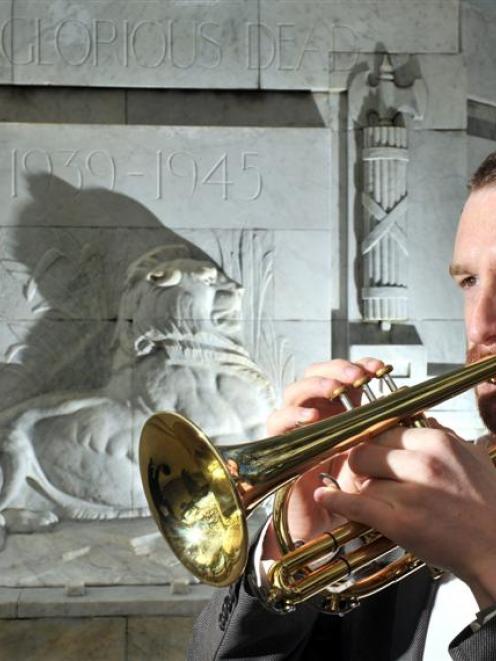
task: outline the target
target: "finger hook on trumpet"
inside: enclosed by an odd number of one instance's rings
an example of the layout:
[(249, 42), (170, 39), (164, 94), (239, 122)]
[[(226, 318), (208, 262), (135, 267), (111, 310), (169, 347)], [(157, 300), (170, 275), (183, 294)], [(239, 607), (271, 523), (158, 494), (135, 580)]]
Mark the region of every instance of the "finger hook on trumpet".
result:
[(329, 486), (333, 485), (337, 490), (341, 490), (341, 488), (337, 479), (326, 472), (321, 472), (319, 476), (324, 485), (325, 486)]

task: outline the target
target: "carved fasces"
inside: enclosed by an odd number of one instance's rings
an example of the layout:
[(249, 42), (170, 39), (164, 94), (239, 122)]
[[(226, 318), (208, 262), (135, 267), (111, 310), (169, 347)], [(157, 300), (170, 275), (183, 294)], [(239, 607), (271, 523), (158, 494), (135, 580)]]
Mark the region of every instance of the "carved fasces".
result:
[(407, 129), (400, 127), (377, 126), (363, 129), (363, 189), (361, 198), (363, 219), (363, 240), (360, 247), (363, 273), (362, 302), (363, 320), (388, 322), (408, 319), (408, 294), (406, 269), (408, 254), (407, 240), (404, 221), (407, 213), (407, 180), (406, 176), (408, 159), (407, 138)]
[(426, 85), (424, 79), (416, 79), (408, 86), (401, 86), (396, 83), (394, 69), (389, 54), (384, 54), (377, 75), (368, 69), (360, 71), (353, 76), (349, 88), (349, 115), (359, 129), (374, 124), (389, 125), (402, 123), (401, 116), (409, 116), (420, 121), (425, 114), (428, 98)]
[(350, 86), (350, 114), (360, 133), (362, 186), (360, 193), (361, 211), (361, 240), (360, 247), (362, 282), (360, 301), (363, 321), (379, 321), (387, 328), (391, 322), (408, 320), (408, 295), (407, 268), (408, 248), (406, 226), (408, 203), (407, 177), (408, 151), (408, 129), (404, 125), (405, 115), (421, 120), (424, 112), (427, 98), (425, 85), (422, 80), (415, 80), (410, 87), (401, 87), (396, 84), (394, 70), (389, 56), (385, 55), (375, 79), (369, 71), (357, 73)]

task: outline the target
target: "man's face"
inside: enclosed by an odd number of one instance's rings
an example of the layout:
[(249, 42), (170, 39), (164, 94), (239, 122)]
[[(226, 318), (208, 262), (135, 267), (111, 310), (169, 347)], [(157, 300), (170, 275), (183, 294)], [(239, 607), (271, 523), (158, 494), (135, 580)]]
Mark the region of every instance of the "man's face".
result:
[[(450, 271), (463, 293), (465, 306), (465, 319), (467, 342), (467, 362), (472, 362), (487, 355), (496, 354), (496, 186), (491, 186), (472, 193), (467, 200), (461, 217), (456, 239), (453, 258)], [(488, 383), (483, 383), (476, 388), (480, 414), (489, 431), (496, 432), (496, 386)]]

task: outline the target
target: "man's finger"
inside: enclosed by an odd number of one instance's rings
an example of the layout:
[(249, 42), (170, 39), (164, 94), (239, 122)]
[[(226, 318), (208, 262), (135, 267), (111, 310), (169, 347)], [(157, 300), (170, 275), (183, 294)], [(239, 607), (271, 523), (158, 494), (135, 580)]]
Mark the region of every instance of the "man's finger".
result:
[(440, 471), (438, 465), (434, 466), (434, 458), (430, 455), (422, 452), (386, 447), (371, 443), (364, 443), (355, 447), (349, 452), (348, 463), (352, 471), (363, 477), (385, 480), (392, 480), (417, 484), (430, 484), (436, 471)]
[(267, 421), (267, 431), (270, 436), (284, 433), (300, 426), (314, 422), (320, 419), (320, 414), (318, 408), (309, 408), (297, 406), (288, 406), (281, 409), (273, 411)]
[(377, 529), (383, 524), (387, 517), (391, 517), (392, 507), (389, 503), (372, 497), (361, 494), (352, 494), (332, 488), (322, 488), (315, 491), (314, 498), (317, 503), (323, 506), (332, 514), (338, 514), (349, 520), (364, 524)]
[(338, 359), (312, 364), (305, 372), (305, 377), (322, 376), (329, 378), (333, 378), (347, 384), (351, 384), (356, 380), (366, 376), (373, 377), (377, 371), (384, 366), (383, 362), (375, 358), (367, 357), (354, 362)]
[(306, 377), (289, 385), (285, 390), (284, 395), (284, 403), (288, 405), (294, 405), (299, 406), (311, 399), (316, 399), (320, 398), (328, 400), (336, 389), (343, 384), (335, 379), (319, 376)]
[(433, 429), (427, 428), (413, 428), (397, 426), (382, 433), (372, 439), (375, 444), (385, 447), (415, 451), (422, 451), (427, 452), (432, 448), (437, 445), (457, 440), (461, 442), (464, 441), (444, 428)]

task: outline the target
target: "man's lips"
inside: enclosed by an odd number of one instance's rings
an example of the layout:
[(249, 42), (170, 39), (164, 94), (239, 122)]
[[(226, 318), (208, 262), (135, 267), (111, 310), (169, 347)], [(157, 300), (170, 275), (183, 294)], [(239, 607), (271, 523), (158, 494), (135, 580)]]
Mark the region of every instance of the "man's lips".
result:
[[(477, 362), (485, 358), (494, 357), (496, 354), (496, 349), (489, 351), (487, 347), (483, 348), (476, 345), (468, 348), (466, 356), (466, 361), (467, 365)], [(494, 383), (488, 381), (477, 385), (475, 389), (478, 397), (487, 395), (491, 395), (494, 393), (495, 389)]]
[(481, 360), (482, 359), (492, 357), (496, 355), (496, 347), (490, 351), (487, 347), (483, 348), (475, 344), (474, 346), (467, 348), (466, 359), (467, 365)]

